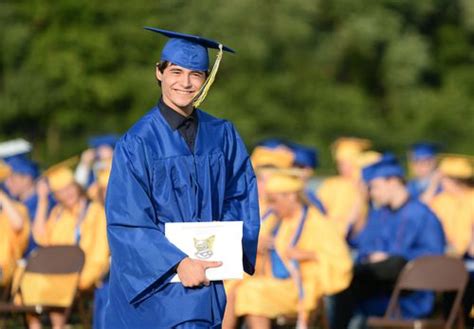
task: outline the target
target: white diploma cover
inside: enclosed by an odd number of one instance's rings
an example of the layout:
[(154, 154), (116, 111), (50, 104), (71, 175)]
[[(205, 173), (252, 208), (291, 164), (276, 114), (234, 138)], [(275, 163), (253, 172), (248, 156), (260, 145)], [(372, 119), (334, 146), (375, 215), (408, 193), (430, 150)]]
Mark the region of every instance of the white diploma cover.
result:
[[(213, 221), (211, 222), (193, 222), (165, 223), (165, 235), (168, 240), (191, 258), (208, 261), (219, 261), (223, 264), (219, 267), (206, 269), (206, 277), (210, 280), (243, 279), (242, 247), (243, 221)], [(180, 282), (178, 275), (175, 275), (170, 282)]]

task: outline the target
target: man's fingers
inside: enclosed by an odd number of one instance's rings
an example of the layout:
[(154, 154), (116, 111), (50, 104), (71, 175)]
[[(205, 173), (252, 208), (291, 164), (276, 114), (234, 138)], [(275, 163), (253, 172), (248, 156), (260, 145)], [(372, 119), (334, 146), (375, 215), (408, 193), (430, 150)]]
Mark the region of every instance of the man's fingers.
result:
[(222, 266), (222, 262), (218, 261), (202, 261), (203, 266), (205, 269), (209, 268), (213, 268)]

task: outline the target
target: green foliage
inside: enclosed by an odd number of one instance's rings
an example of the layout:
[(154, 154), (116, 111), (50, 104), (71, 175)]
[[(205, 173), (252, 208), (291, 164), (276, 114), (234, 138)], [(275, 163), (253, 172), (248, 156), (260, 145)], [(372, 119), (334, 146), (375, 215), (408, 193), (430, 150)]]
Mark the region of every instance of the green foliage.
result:
[(320, 148), (325, 169), (330, 165), (328, 146), (334, 138), (345, 134), (372, 138), (379, 149), (391, 149), (402, 154), (409, 143), (422, 139), (442, 142), (451, 152), (474, 153), (474, 6), (471, 0), (301, 0), (257, 1), (247, 0), (209, 1), (162, 0), (154, 2), (139, 0), (126, 3), (115, 1), (79, 1), (4, 0), (0, 4), (0, 139), (25, 136), (36, 144), (35, 156), (46, 165), (85, 149), (87, 135), (104, 132), (123, 132), (155, 104), (160, 94), (154, 76), (154, 67), (165, 39), (142, 29), (147, 25), (203, 35), (220, 40), (237, 50), (237, 55), (225, 55), (216, 83), (202, 107), (210, 113), (233, 120), (249, 146), (264, 137), (281, 136)]

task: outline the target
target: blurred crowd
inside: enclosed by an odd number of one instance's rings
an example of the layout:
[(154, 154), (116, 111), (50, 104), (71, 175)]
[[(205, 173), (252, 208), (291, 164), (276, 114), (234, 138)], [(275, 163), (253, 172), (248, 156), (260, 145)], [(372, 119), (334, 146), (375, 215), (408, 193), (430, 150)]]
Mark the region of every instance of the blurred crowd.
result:
[[(330, 146), (338, 174), (331, 177), (317, 177), (318, 151), (314, 148), (279, 139), (263, 140), (251, 151), (251, 159), (258, 182), (261, 222), (256, 273), (241, 280), (225, 282), (228, 301), (223, 328), (236, 328), (243, 324), (248, 328), (270, 328), (278, 316), (295, 315), (300, 329), (309, 328), (312, 313), (323, 306), (330, 328), (364, 328), (367, 317), (384, 314), (398, 275), (406, 263), (423, 256), (445, 254), (463, 260), (470, 275), (462, 306), (465, 323), (473, 324), (474, 314), (474, 162), (473, 157), (457, 154), (440, 154), (437, 145), (427, 142), (412, 144), (407, 151), (408, 164), (404, 165), (392, 154), (374, 151), (370, 140), (343, 136)], [(103, 313), (107, 298), (110, 255), (107, 240), (104, 202), (114, 148), (118, 135), (105, 135), (91, 138), (87, 149), (79, 156), (68, 159), (43, 171), (30, 157), (31, 145), (25, 140), (0, 142), (0, 287), (8, 291), (21, 275), (26, 259), (38, 246), (77, 245), (85, 252), (85, 262), (78, 284), (79, 290), (93, 296), (93, 327), (103, 328)], [(403, 294), (399, 307), (404, 318), (426, 318), (434, 311), (435, 297), (430, 291)], [(22, 279), (27, 294), (36, 300), (49, 300), (52, 296), (42, 296), (42, 279), (36, 275)], [(66, 320), (62, 312), (50, 312), (49, 318), (54, 328), (62, 328)], [(30, 313), (27, 318), (29, 329), (41, 328), (44, 319)], [(57, 289), (72, 282), (57, 281)], [(443, 303), (448, 309), (449, 300)]]
[[(272, 139), (261, 141), (252, 151), (251, 158), (257, 177), (262, 225), (260, 231), (256, 274), (241, 281), (226, 282), (228, 301), (223, 328), (236, 328), (243, 317), (248, 328), (270, 328), (282, 315), (297, 314), (297, 328), (309, 328), (314, 310), (323, 308), (330, 328), (364, 328), (369, 316), (383, 316), (399, 274), (409, 261), (428, 255), (448, 255), (462, 260), (470, 274), (470, 280), (464, 295), (462, 308), (465, 322), (471, 326), (474, 315), (473, 303), (474, 257), (474, 220), (473, 157), (457, 154), (440, 154), (436, 143), (420, 142), (407, 147), (408, 164), (404, 165), (391, 153), (381, 153), (373, 150), (371, 141), (359, 138), (341, 137), (331, 145), (331, 153), (337, 168), (337, 175), (330, 177), (317, 177), (318, 153), (316, 149), (284, 140)], [(398, 307), (403, 318), (409, 319), (430, 317), (434, 311), (435, 295), (431, 292), (403, 293)], [(442, 312), (449, 312), (453, 297), (448, 295), (440, 301)], [(425, 273), (430, 277), (438, 273)]]

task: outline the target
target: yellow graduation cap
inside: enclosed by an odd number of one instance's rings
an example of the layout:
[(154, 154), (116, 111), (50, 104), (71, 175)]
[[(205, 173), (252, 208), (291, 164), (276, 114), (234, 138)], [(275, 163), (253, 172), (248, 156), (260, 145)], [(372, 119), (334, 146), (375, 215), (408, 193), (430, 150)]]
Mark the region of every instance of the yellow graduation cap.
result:
[(305, 186), (303, 179), (299, 176), (290, 171), (275, 171), (268, 179), (265, 188), (267, 193), (285, 193), (298, 192), (303, 190)]
[(251, 161), (254, 168), (265, 167), (286, 168), (290, 168), (294, 161), (294, 153), (290, 150), (284, 147), (270, 148), (262, 146), (257, 146), (252, 153), (251, 157)]
[(7, 165), (4, 161), (0, 160), (0, 182), (3, 182), (11, 173), (11, 167)]
[(447, 176), (455, 178), (466, 179), (472, 178), (474, 175), (474, 158), (473, 156), (454, 154), (442, 154), (438, 157), (440, 158), (439, 169), (441, 173)]
[(378, 152), (374, 151), (364, 151), (358, 155), (356, 159), (356, 163), (359, 169), (361, 169), (377, 162), (382, 158), (382, 154)]
[(46, 175), (50, 188), (52, 192), (56, 192), (66, 187), (75, 182), (74, 177), (73, 171), (68, 167), (64, 166), (65, 167), (58, 167), (51, 171)]
[(341, 137), (336, 140), (331, 146), (331, 151), (334, 157), (337, 161), (342, 160), (354, 160), (358, 154), (365, 150), (369, 149), (372, 145), (371, 141), (367, 139), (364, 139), (352, 137)]
[(43, 176), (47, 177), (50, 188), (53, 193), (60, 190), (75, 182), (73, 170), (70, 168), (79, 162), (79, 156), (74, 156), (52, 166), (46, 170), (43, 174)]

